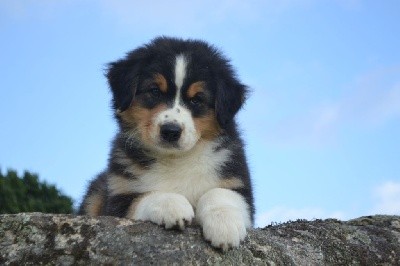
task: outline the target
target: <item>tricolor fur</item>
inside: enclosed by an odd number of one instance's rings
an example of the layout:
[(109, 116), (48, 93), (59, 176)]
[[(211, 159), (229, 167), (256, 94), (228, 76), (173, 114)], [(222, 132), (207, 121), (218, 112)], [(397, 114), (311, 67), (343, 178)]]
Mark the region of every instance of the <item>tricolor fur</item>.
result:
[(166, 227), (182, 229), (194, 219), (203, 229), (203, 236), (215, 246), (224, 249), (239, 245), (246, 235), (246, 229), (252, 227), (254, 210), (251, 182), (242, 143), (236, 127), (234, 117), (243, 104), (246, 97), (247, 88), (237, 78), (228, 60), (215, 48), (202, 41), (177, 39), (161, 37), (146, 45), (132, 51), (124, 58), (109, 65), (107, 76), (113, 96), (113, 107), (119, 127), (119, 132), (114, 139), (107, 169), (92, 181), (81, 205), (79, 213), (95, 216), (109, 215), (153, 222)]

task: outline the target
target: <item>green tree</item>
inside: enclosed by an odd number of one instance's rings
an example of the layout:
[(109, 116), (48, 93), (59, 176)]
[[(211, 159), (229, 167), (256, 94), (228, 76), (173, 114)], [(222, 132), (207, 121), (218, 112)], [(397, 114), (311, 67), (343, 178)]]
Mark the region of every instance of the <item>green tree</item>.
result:
[(37, 175), (25, 171), (22, 177), (18, 177), (17, 171), (9, 170), (5, 176), (0, 170), (0, 214), (8, 213), (31, 212), (58, 213), (73, 213), (73, 202), (71, 198), (61, 193), (54, 185), (50, 185), (45, 182), (40, 182)]

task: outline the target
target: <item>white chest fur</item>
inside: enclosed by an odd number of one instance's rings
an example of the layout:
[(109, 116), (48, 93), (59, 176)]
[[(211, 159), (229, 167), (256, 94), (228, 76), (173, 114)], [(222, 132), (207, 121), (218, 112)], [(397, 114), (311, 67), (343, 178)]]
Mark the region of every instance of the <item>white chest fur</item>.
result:
[(195, 206), (200, 196), (210, 189), (217, 187), (219, 179), (218, 172), (222, 165), (229, 159), (230, 151), (226, 149), (214, 150), (216, 142), (203, 142), (198, 144), (188, 153), (180, 157), (171, 157), (160, 159), (134, 183), (134, 190), (138, 192), (159, 191), (179, 193), (186, 197), (193, 206)]

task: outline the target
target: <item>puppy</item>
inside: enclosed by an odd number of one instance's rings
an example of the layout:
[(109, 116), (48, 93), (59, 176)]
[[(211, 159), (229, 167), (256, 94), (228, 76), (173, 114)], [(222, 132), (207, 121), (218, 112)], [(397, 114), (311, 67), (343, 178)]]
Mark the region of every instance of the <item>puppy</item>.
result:
[(183, 229), (194, 220), (201, 226), (205, 239), (211, 242), (212, 246), (226, 250), (231, 247), (237, 247), (246, 235), (246, 229), (251, 228), (253, 223), (254, 207), (251, 182), (243, 146), (234, 118), (246, 99), (247, 87), (239, 81), (229, 62), (217, 49), (202, 41), (160, 37), (128, 53), (125, 58), (109, 64), (107, 74), (108, 81), (113, 95), (112, 101), (119, 130), (113, 142), (107, 169), (91, 182), (78, 213), (94, 216), (107, 215), (152, 222), (165, 227)]

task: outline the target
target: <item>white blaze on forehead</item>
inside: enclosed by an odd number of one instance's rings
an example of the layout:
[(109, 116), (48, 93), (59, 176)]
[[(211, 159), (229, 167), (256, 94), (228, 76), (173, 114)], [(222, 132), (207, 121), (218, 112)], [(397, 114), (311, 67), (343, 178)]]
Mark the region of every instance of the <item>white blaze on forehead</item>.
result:
[(177, 95), (179, 95), (180, 90), (183, 84), (184, 78), (185, 80), (187, 63), (186, 57), (182, 54), (178, 54), (180, 55), (176, 56), (175, 63), (175, 84), (177, 88)]
[[(184, 54), (178, 54), (175, 59), (175, 77), (176, 93), (173, 106), (166, 110), (161, 112), (156, 116), (154, 120), (154, 124), (157, 125), (150, 135), (150, 136), (154, 141), (154, 143), (158, 143), (160, 136), (159, 126), (169, 123), (174, 123), (178, 125), (182, 128), (182, 133), (178, 141), (179, 148), (174, 151), (187, 151), (193, 148), (197, 142), (199, 140), (200, 136), (196, 129), (191, 112), (184, 105), (181, 98), (181, 93), (183, 84), (186, 77), (188, 60)], [(170, 152), (171, 151), (175, 150), (170, 148)]]

